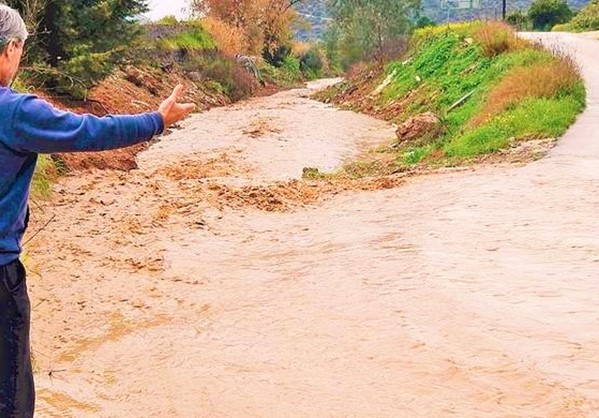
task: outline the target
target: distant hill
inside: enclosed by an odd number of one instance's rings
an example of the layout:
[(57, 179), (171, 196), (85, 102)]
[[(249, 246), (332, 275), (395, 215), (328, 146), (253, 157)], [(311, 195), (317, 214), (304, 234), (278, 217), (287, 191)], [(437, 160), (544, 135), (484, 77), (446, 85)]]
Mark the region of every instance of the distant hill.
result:
[(326, 28), (328, 23), (332, 21), (331, 17), (327, 9), (326, 0), (305, 0), (295, 6), (298, 13), (308, 22), (310, 29), (308, 30), (300, 30), (297, 37), (302, 40), (320, 39)]
[[(502, 0), (422, 0), (423, 14), (438, 23), (480, 19), (485, 20), (500, 19), (502, 14)], [(310, 30), (300, 30), (296, 37), (301, 40), (309, 40), (321, 38), (327, 26), (332, 20), (326, 6), (327, 0), (305, 0), (295, 6), (296, 10), (309, 24)], [(526, 11), (529, 7), (533, 0), (507, 0), (507, 7), (508, 13), (513, 10), (519, 10)], [(566, 0), (572, 9), (577, 10), (588, 4), (591, 0)]]
[[(502, 0), (422, 0), (423, 14), (438, 23), (480, 19), (481, 20), (490, 20), (501, 19), (502, 15)], [(507, 0), (507, 12), (515, 10), (520, 10), (524, 12), (528, 9), (533, 0)], [(591, 0), (567, 0), (568, 5), (574, 10), (578, 10), (587, 4)]]

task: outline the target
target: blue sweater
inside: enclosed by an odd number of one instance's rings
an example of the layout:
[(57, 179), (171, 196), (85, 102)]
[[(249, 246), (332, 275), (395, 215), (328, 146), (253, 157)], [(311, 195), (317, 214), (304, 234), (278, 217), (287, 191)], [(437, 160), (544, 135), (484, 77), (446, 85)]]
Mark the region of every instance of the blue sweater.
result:
[(46, 102), (31, 95), (20, 94), (0, 86), (0, 266), (8, 264), (18, 258), (21, 252), (21, 241), (27, 226), (29, 190), (37, 159), (38, 153), (58, 153), (107, 150), (125, 147), (148, 140), (163, 131), (164, 124), (160, 113), (152, 113), (130, 116), (109, 116), (101, 118), (90, 115), (78, 115), (57, 110)]

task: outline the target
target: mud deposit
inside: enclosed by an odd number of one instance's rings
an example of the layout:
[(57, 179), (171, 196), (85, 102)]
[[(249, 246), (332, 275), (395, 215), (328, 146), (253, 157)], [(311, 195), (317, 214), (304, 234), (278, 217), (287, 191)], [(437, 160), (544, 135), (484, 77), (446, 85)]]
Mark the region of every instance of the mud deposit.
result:
[(66, 177), (58, 184), (52, 205), (36, 211), (37, 223), (58, 216), (32, 243), (30, 284), (34, 314), (33, 343), (36, 357), (39, 417), (417, 416), (502, 417), (593, 417), (599, 412), (599, 312), (597, 308), (599, 261), (599, 145), (595, 139), (599, 118), (599, 50), (594, 40), (564, 36), (562, 40), (577, 50), (589, 84), (589, 109), (547, 158), (527, 165), (502, 165), (406, 179), (377, 179), (366, 185), (295, 182), (306, 165), (331, 170), (366, 147), (389, 140), (394, 128), (372, 118), (335, 110), (306, 98), (310, 90), (295, 90), (198, 115), (140, 156), (140, 169), (126, 174), (106, 171)]

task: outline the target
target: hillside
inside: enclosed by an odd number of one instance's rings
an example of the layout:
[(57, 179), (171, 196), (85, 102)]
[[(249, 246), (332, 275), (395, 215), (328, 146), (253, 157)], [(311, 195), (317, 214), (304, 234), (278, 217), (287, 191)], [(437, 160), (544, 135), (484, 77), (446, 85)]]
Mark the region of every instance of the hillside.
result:
[[(422, 0), (423, 14), (438, 23), (480, 19), (481, 20), (492, 20), (501, 19), (502, 15), (502, 0)], [(518, 10), (526, 11), (532, 2), (532, 0), (516, 0), (507, 2), (507, 11)], [(587, 0), (567, 0), (568, 5), (575, 10), (580, 9), (590, 2)]]
[(307, 21), (310, 28), (309, 30), (301, 30), (297, 37), (304, 40), (316, 39), (321, 38), (328, 24), (332, 20), (329, 12), (327, 9), (326, 0), (306, 0), (296, 5), (296, 9), (300, 16)]
[[(422, 0), (422, 14), (430, 18), (437, 23), (452, 22), (468, 20), (493, 20), (500, 19), (502, 15), (502, 0)], [(327, 9), (327, 0), (305, 0), (296, 6), (297, 11), (308, 23), (312, 30), (299, 32), (298, 37), (302, 39), (311, 39), (320, 38), (326, 28), (327, 23), (331, 21), (330, 13)], [(507, 2), (508, 13), (513, 10), (520, 10), (524, 11), (528, 9), (533, 0), (516, 0)], [(588, 4), (591, 0), (566, 0), (570, 7), (576, 11)]]

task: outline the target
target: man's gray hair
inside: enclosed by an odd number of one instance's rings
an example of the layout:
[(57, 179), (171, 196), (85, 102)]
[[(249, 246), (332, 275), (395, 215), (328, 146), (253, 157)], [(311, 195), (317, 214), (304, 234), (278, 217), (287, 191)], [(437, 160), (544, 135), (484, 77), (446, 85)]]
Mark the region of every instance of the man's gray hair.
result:
[(28, 32), (25, 24), (19, 13), (15, 10), (3, 4), (0, 4), (0, 51), (4, 48), (8, 42), (15, 39), (24, 42), (28, 36)]

